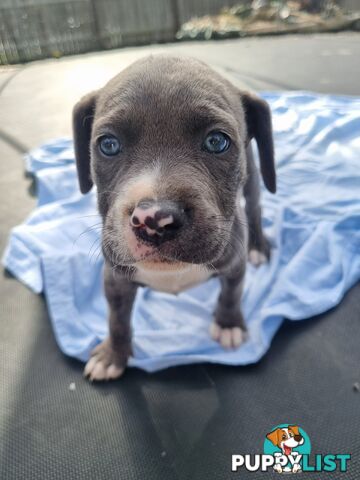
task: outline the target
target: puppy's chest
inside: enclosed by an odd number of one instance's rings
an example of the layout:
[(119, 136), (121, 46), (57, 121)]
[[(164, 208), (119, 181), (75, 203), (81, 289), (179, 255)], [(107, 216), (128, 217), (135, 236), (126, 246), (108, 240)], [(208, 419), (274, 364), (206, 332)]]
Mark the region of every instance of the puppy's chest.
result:
[(188, 269), (180, 271), (158, 271), (141, 269), (137, 269), (134, 279), (135, 281), (146, 285), (152, 289), (168, 293), (172, 293), (174, 294), (195, 286), (209, 279), (212, 274), (206, 267), (197, 265), (191, 265)]

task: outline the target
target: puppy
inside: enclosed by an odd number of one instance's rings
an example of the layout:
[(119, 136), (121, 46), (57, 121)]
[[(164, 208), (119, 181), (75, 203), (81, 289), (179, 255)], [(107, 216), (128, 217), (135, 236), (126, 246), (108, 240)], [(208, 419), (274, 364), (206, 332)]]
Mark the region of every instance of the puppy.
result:
[[(194, 59), (159, 55), (141, 59), (123, 71), (100, 90), (87, 94), (73, 109), (73, 124), (76, 161), (81, 192), (86, 194), (95, 183), (97, 187), (98, 207), (103, 220), (102, 247), (105, 260), (105, 293), (109, 306), (109, 337), (93, 350), (84, 372), (91, 380), (108, 380), (122, 376), (131, 352), (131, 334), (130, 319), (132, 307), (138, 285), (144, 285), (175, 294), (217, 274), (221, 283), (221, 292), (210, 330), (212, 337), (225, 348), (236, 348), (242, 343), (246, 329), (240, 307), (240, 302), (248, 253), (256, 265), (269, 258), (269, 246), (262, 232), (259, 199), (259, 180), (250, 145), (251, 138), (256, 139), (260, 160), (260, 168), (265, 185), (270, 192), (275, 192), (276, 188), (271, 117), (267, 103), (254, 95), (240, 90), (200, 61)], [(242, 206), (242, 196), (246, 202), (245, 211)]]

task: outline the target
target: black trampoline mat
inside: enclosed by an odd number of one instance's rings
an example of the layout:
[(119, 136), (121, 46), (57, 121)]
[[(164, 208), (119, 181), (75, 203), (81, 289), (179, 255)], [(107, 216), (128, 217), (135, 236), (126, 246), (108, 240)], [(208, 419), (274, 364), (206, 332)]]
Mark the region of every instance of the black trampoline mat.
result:
[[(299, 424), (309, 435), (315, 453), (352, 453), (349, 469), (343, 478), (358, 480), (360, 471), (359, 459), (360, 395), (352, 386), (359, 381), (360, 287), (353, 288), (337, 309), (312, 320), (301, 322), (286, 322), (276, 337), (268, 354), (256, 365), (245, 367), (230, 367), (211, 365), (198, 365), (172, 368), (155, 374), (148, 374), (136, 369), (128, 369), (123, 378), (113, 383), (92, 385), (82, 377), (82, 363), (64, 357), (56, 345), (42, 298), (35, 296), (14, 280), (6, 278), (8, 296), (3, 309), (1, 337), (1, 457), (0, 478), (8, 480), (57, 479), (198, 479), (263, 478), (278, 478), (276, 473), (231, 473), (231, 454), (261, 453), (265, 434), (281, 422)], [(319, 479), (339, 478), (339, 473), (308, 474), (297, 475)]]

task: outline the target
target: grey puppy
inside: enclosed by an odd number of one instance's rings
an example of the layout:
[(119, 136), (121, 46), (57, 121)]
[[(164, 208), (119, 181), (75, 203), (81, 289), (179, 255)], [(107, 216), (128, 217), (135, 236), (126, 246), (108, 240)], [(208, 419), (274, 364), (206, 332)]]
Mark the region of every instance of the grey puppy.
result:
[[(244, 341), (246, 329), (240, 307), (244, 275), (248, 256), (256, 264), (269, 258), (269, 246), (262, 232), (258, 174), (251, 151), (250, 140), (254, 137), (258, 147), (262, 177), (268, 190), (275, 193), (276, 188), (271, 117), (267, 103), (251, 93), (241, 91), (220, 75), (198, 60), (161, 55), (141, 59), (123, 71), (100, 90), (88, 94), (73, 108), (73, 123), (76, 159), (81, 192), (87, 193), (95, 182), (97, 189), (99, 211), (103, 219), (102, 248), (105, 259), (105, 293), (109, 306), (109, 337), (93, 350), (84, 372), (91, 380), (108, 380), (122, 376), (131, 352), (131, 311), (138, 285), (146, 285), (159, 290), (176, 293), (216, 275), (220, 278), (221, 290), (210, 331), (212, 338), (226, 348), (236, 348)], [(246, 203), (243, 210), (242, 197)]]

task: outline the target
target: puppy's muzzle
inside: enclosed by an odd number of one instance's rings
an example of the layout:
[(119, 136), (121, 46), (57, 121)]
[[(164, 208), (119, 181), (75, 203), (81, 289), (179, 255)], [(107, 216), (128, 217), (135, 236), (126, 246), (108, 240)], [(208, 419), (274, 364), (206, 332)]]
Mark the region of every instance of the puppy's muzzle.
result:
[(167, 241), (174, 239), (180, 232), (188, 220), (190, 210), (185, 208), (181, 204), (169, 200), (157, 201), (149, 199), (144, 199), (139, 202), (133, 211), (130, 218), (130, 224), (134, 233), (138, 239), (150, 244), (157, 246)]

